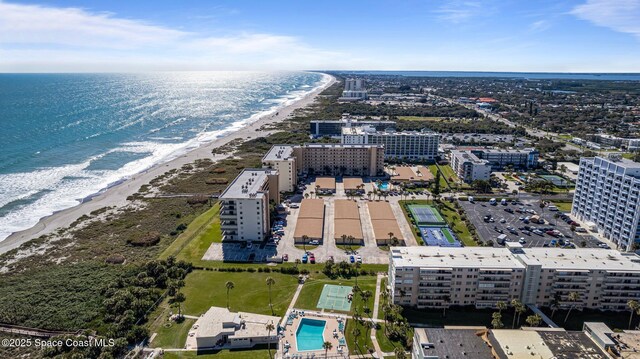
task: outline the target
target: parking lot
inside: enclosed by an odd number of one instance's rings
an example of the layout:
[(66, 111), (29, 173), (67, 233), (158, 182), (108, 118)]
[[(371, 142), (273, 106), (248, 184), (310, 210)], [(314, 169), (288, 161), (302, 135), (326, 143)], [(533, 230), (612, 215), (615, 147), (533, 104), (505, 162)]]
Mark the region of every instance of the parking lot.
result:
[[(532, 229), (555, 229), (564, 235), (564, 239), (573, 242), (576, 247), (581, 246), (582, 241), (586, 242), (586, 248), (598, 248), (598, 240), (591, 235), (571, 232), (570, 225), (559, 218), (555, 219), (553, 214), (558, 213), (547, 209), (541, 210), (536, 200), (521, 200), (516, 204), (508, 203), (502, 206), (498, 198), (498, 204), (492, 205), (487, 202), (477, 202), (473, 203), (466, 201), (460, 202), (470, 220), (476, 228), (479, 236), (484, 241), (490, 240), (496, 243), (498, 236), (505, 234), (508, 241), (517, 241), (523, 238), (523, 247), (538, 247), (549, 246), (552, 240), (559, 239), (546, 233), (542, 230), (542, 234), (537, 234), (521, 229), (528, 226)], [(535, 214), (539, 215), (544, 220), (545, 224), (530, 223), (526, 224), (519, 218), (530, 217)], [(534, 211), (534, 213), (517, 213), (520, 208), (525, 210)], [(485, 221), (486, 216), (491, 217), (493, 221)]]

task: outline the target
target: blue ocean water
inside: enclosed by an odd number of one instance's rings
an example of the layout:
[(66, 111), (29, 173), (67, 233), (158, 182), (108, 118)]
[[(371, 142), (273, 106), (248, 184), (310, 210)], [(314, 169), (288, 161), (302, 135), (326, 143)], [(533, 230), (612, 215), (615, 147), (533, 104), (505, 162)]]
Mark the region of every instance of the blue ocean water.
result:
[(388, 75), (414, 77), (447, 77), (470, 78), (497, 78), (520, 79), (538, 79), (591, 80), (628, 81), (640, 81), (640, 73), (563, 73), (541, 72), (485, 72), (463, 71), (350, 71), (348, 72), (338, 72), (336, 73), (355, 74)]
[(0, 241), (14, 232), (34, 226), (39, 219), (77, 204), (83, 199), (129, 176), (176, 157), (188, 150), (238, 128), (262, 115), (267, 114), (300, 98), (329, 79), (320, 73), (296, 72), (269, 73), (261, 72), (177, 72), (146, 74), (0, 74), (0, 119), (2, 147), (0, 154)]

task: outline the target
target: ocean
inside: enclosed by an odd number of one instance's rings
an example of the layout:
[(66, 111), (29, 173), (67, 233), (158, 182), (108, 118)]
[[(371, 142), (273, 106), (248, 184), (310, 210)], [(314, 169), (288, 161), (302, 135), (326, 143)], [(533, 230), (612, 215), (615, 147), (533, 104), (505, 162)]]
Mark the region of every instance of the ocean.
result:
[(84, 199), (156, 164), (168, 161), (202, 144), (235, 130), (265, 114), (274, 113), (328, 81), (328, 76), (310, 72), (177, 72), (145, 74), (0, 74), (0, 119), (2, 147), (0, 154), (0, 242), (14, 232), (30, 228), (42, 218), (78, 204)]
[(343, 71), (335, 71), (335, 73), (342, 74), (351, 74), (355, 75), (359, 74), (382, 75), (413, 77), (445, 77), (468, 78), (491, 78), (514, 79), (524, 79), (537, 80), (544, 79), (567, 80), (593, 80), (622, 81), (640, 81), (640, 73), (563, 73), (541, 72), (485, 72), (463, 71)]

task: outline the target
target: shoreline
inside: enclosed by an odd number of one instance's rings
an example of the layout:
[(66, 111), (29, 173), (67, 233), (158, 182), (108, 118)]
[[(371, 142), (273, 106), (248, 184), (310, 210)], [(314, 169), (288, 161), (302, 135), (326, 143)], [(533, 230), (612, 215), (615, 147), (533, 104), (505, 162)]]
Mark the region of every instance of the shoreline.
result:
[(228, 133), (212, 141), (204, 143), (197, 147), (166, 162), (157, 164), (145, 170), (113, 184), (96, 193), (82, 199), (81, 203), (42, 218), (33, 227), (13, 233), (0, 242), (0, 254), (5, 253), (22, 245), (30, 240), (55, 232), (57, 229), (67, 227), (83, 215), (104, 207), (122, 207), (128, 203), (127, 197), (137, 192), (141, 186), (147, 184), (155, 178), (172, 169), (180, 169), (183, 165), (193, 162), (197, 159), (208, 158), (215, 162), (227, 157), (227, 155), (213, 155), (211, 150), (225, 145), (234, 140), (261, 137), (258, 129), (265, 125), (284, 121), (296, 110), (307, 106), (313, 103), (318, 95), (337, 81), (335, 77), (322, 73), (323, 76), (329, 76), (329, 81), (323, 84), (296, 101), (276, 110), (272, 113), (266, 114), (236, 130)]

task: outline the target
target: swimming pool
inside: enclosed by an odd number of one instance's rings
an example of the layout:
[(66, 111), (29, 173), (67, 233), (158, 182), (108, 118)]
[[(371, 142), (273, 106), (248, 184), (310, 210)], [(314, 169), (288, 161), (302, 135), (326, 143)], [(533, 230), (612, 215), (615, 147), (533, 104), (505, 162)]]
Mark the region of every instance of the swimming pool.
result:
[(296, 332), (296, 342), (298, 351), (323, 350), (324, 338), (323, 334), (326, 323), (326, 321), (306, 318), (302, 318)]
[(381, 182), (380, 184), (376, 184), (376, 185), (380, 191), (381, 190), (385, 191), (389, 190), (389, 182)]

